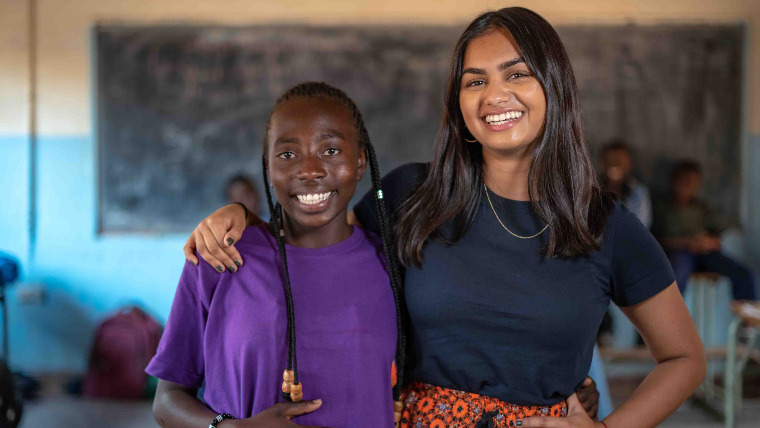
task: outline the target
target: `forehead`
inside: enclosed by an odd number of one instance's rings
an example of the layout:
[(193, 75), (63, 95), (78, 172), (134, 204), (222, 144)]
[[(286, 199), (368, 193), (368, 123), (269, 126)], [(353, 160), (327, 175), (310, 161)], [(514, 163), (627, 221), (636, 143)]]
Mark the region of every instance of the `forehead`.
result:
[(607, 150), (605, 154), (606, 158), (611, 159), (622, 160), (620, 159), (626, 160), (630, 158), (630, 154), (629, 151), (623, 148), (613, 148)]
[(699, 172), (691, 170), (686, 171), (682, 171), (675, 176), (675, 180), (684, 183), (695, 183), (701, 179), (701, 175)]
[(497, 65), (509, 60), (521, 57), (519, 48), (516, 42), (512, 36), (506, 29), (497, 28), (488, 31), (470, 41), (465, 51), (464, 60), (464, 67), (475, 67), (480, 66)]
[(354, 128), (352, 117), (347, 106), (336, 100), (321, 96), (314, 97), (297, 97), (280, 103), (273, 112), (270, 124), (270, 132), (277, 134), (284, 132), (307, 131), (314, 131), (322, 129), (335, 129), (341, 131)]

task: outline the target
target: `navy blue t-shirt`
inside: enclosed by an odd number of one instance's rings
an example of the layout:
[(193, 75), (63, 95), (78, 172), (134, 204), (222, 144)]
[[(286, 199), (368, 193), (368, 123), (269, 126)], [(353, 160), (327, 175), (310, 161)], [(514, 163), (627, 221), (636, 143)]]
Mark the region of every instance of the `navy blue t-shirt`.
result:
[[(519, 239), (509, 234), (499, 223), (484, 194), (473, 225), (461, 240), (452, 245), (427, 241), (423, 249), (424, 262), (422, 268), (408, 267), (405, 271), (405, 294), (410, 316), (415, 355), (413, 380), (497, 398), (517, 405), (552, 405), (565, 399), (575, 391), (588, 373), (597, 331), (611, 300), (623, 307), (637, 304), (657, 294), (674, 282), (674, 274), (666, 255), (647, 229), (624, 205), (617, 203), (609, 218), (601, 250), (576, 258), (546, 258), (539, 253), (548, 240), (549, 229), (533, 239)], [(529, 202), (504, 199), (489, 190), (488, 194), (502, 223), (518, 236), (533, 236), (545, 226)], [(412, 190), (423, 180), (427, 170), (427, 164), (407, 164), (396, 169), (383, 178), (383, 191), (390, 211), (395, 211)], [(353, 210), (364, 227), (376, 232), (379, 228), (373, 198), (368, 193)]]

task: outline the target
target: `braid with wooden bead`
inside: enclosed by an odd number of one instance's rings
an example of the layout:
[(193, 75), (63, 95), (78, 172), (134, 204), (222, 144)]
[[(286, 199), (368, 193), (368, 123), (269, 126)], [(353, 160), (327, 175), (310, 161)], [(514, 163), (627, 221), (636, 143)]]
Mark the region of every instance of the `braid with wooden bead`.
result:
[[(277, 243), (284, 273), (287, 317), (288, 357), (287, 370), (293, 372), (293, 384), (298, 385), (296, 350), (295, 319), (291, 285), (289, 275), (284, 239), (282, 232), (284, 229), (284, 223), (282, 207), (278, 202), (275, 206), (272, 199), (266, 165), (265, 154), (262, 158), (262, 167), (265, 191), (270, 212), (270, 228), (274, 236)], [(282, 390), (283, 397), (287, 400), (291, 400), (291, 395), (289, 391)]]

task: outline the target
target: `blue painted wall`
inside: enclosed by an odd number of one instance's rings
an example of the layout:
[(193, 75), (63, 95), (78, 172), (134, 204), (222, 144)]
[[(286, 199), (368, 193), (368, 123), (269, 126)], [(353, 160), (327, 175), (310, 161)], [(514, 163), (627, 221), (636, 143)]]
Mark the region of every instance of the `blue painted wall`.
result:
[(186, 236), (97, 236), (97, 203), (96, 146), (90, 137), (41, 138), (38, 142), (37, 240), (34, 257), (28, 258), (29, 140), (25, 137), (0, 136), (0, 249), (17, 255), (22, 262), (24, 283), (37, 282), (44, 284), (48, 291), (48, 299), (41, 305), (17, 305), (19, 285), (10, 289), (11, 363), (14, 369), (33, 372), (48, 371), (79, 372), (86, 367), (87, 354), (95, 327), (100, 319), (123, 304), (138, 302), (163, 321), (168, 314), (184, 259), (182, 248)]

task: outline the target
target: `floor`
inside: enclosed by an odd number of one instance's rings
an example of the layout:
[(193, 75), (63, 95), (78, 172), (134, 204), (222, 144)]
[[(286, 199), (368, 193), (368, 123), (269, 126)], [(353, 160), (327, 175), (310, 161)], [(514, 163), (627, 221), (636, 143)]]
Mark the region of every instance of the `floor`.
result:
[[(136, 401), (130, 402), (87, 399), (63, 394), (61, 386), (65, 380), (62, 376), (46, 376), (43, 382), (42, 399), (26, 403), (20, 428), (46, 428), (50, 427), (63, 428), (96, 427), (123, 428), (148, 428), (159, 427), (153, 420), (150, 401)], [(724, 426), (722, 421), (705, 409), (699, 403), (689, 400), (660, 426), (671, 428), (716, 428)], [(751, 379), (745, 379), (745, 400), (737, 418), (737, 427), (758, 427), (760, 419), (760, 368), (755, 368)], [(617, 404), (623, 401), (635, 388), (642, 378), (633, 376), (610, 379), (610, 388), (613, 400)]]
[[(77, 399), (69, 397), (59, 397), (28, 404), (20, 428), (40, 428), (44, 427), (71, 428), (78, 427), (140, 428), (159, 427), (153, 419), (150, 402), (127, 403)], [(714, 428), (723, 427), (723, 423), (710, 415), (693, 403), (687, 402), (664, 423), (659, 426), (673, 428)], [(747, 400), (737, 420), (737, 427), (757, 427), (760, 419), (760, 400)]]

